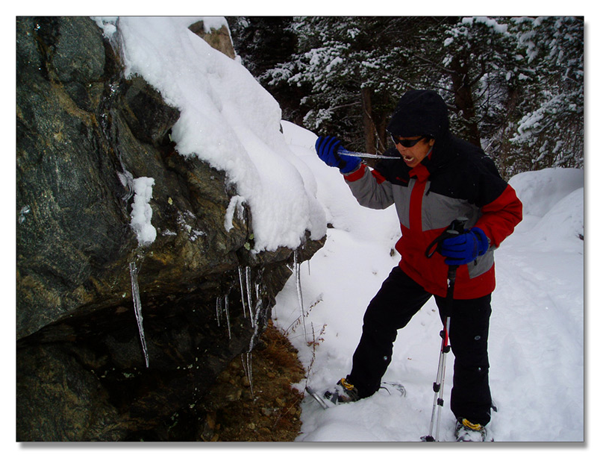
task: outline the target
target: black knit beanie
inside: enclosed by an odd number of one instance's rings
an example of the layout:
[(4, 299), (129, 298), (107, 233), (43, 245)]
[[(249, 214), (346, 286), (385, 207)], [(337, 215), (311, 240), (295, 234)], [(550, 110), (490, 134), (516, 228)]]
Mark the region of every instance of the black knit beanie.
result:
[(387, 129), (392, 135), (403, 137), (426, 136), (432, 138), (439, 138), (446, 134), (449, 128), (448, 111), (446, 104), (439, 94), (431, 90), (412, 90), (404, 94), (398, 103)]

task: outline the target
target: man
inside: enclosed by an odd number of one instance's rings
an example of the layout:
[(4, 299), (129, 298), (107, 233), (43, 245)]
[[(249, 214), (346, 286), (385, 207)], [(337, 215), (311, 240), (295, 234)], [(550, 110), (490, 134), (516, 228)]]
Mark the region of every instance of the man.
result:
[[(315, 144), (320, 158), (330, 166), (338, 167), (359, 203), (369, 208), (383, 209), (395, 204), (401, 226), (402, 236), (395, 246), (402, 258), (365, 311), (362, 337), (354, 354), (352, 372), (325, 395), (335, 402), (349, 402), (371, 396), (379, 389), (381, 380), (391, 360), (393, 343), (398, 333), (433, 295), (442, 318), (449, 314), (449, 301), (446, 296), (449, 265), (457, 266), (451, 314), (450, 341), (455, 360), (451, 408), (457, 419), (457, 437), (484, 440), (492, 403), (488, 379), (489, 367), (487, 345), (492, 292), (495, 288), (494, 251), (522, 219), (522, 205), (514, 191), (500, 176), (491, 159), (480, 149), (450, 134), (447, 105), (435, 91), (414, 89), (400, 99), (387, 129), (396, 146), (384, 154), (403, 159), (383, 159), (371, 171), (356, 157), (343, 155), (346, 151), (335, 137), (320, 137)], [(465, 233), (441, 241), (430, 257), (426, 255), (427, 248), (458, 218), (466, 218)]]

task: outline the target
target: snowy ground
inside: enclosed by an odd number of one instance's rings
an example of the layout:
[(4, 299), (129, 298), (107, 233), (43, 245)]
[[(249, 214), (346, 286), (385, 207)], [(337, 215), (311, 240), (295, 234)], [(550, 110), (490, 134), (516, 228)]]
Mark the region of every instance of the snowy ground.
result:
[[(524, 203), (525, 219), (497, 251), (497, 288), (493, 296), (493, 310), (489, 343), (491, 389), (498, 410), (488, 427), (497, 442), (583, 441), (584, 437), (584, 336), (583, 242), (577, 235), (583, 233), (583, 171), (559, 169), (525, 173), (510, 180)], [(376, 211), (359, 207), (338, 172), (322, 164), (312, 148), (315, 135), (285, 122), (284, 131), (293, 151), (310, 167), (318, 182), (317, 198), (326, 208), (328, 219), (336, 229), (329, 229), (327, 244), (311, 260), (301, 265), (302, 297), (306, 318), (302, 321), (296, 280), (293, 276), (278, 297), (275, 312), (277, 325), (289, 335), (308, 371), (307, 379), (298, 386), (303, 390), (307, 382), (316, 389), (326, 388), (350, 371), (352, 354), (360, 336), (363, 313), (370, 300), (400, 257), (391, 250), (399, 234), (399, 227), (394, 210)], [(426, 304), (399, 336), (395, 346), (394, 358), (383, 380), (402, 382), (408, 391), (408, 397), (394, 396), (381, 392), (368, 399), (324, 411), (307, 395), (303, 405), (303, 429), (298, 441), (369, 442), (419, 441), (428, 431), (433, 400), (432, 384), (435, 378), (439, 353), (441, 325), (433, 299)], [(443, 409), (440, 440), (452, 440), (454, 419), (449, 407)], [(450, 355), (446, 379), (448, 400), (452, 376), (452, 359)]]

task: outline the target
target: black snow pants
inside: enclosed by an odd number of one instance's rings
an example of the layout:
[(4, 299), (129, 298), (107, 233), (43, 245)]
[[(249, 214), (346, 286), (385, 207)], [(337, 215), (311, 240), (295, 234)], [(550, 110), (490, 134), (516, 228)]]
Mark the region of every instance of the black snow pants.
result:
[[(353, 357), (353, 367), (348, 379), (357, 389), (361, 397), (371, 396), (379, 389), (382, 377), (391, 361), (393, 344), (397, 336), (397, 330), (405, 327), (412, 318), (432, 296), (417, 283), (405, 274), (400, 267), (395, 267), (365, 311), (362, 336)], [(489, 422), (492, 403), (488, 378), (489, 365), (487, 347), (489, 323), (491, 312), (491, 294), (477, 299), (461, 300), (453, 299), (452, 306), (450, 328), (450, 345), (455, 358), (453, 384), (451, 395), (451, 410), (457, 418), (467, 418), (470, 422), (484, 425)], [(448, 306), (445, 298), (434, 296), (442, 319), (447, 311)], [(409, 345), (419, 345), (417, 341)]]

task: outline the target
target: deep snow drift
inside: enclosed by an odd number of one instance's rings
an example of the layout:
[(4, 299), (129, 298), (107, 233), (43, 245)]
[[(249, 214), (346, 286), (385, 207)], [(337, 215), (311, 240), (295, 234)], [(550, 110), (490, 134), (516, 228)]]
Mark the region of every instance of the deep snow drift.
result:
[[(583, 249), (583, 170), (554, 169), (520, 174), (510, 181), (524, 204), (524, 220), (496, 252), (498, 285), (492, 299), (493, 308), (489, 343), (491, 389), (498, 412), (493, 414), (489, 429), (497, 441), (582, 441), (584, 424)], [(399, 235), (399, 226), (394, 209), (379, 211), (359, 207), (339, 173), (321, 163), (314, 150), (315, 134), (284, 122), (286, 137), (292, 149), (310, 168), (317, 179), (317, 197), (327, 210), (328, 220), (335, 229), (329, 229), (327, 244), (301, 269), (302, 289), (305, 310), (310, 310), (305, 320), (308, 333), (298, 324), (299, 302), (294, 279), (290, 280), (277, 299), (276, 322), (299, 350), (301, 360), (308, 369), (307, 380), (297, 387), (303, 390), (307, 382), (316, 389), (329, 387), (350, 371), (352, 354), (360, 337), (363, 313), (370, 300), (400, 257), (392, 249)], [(303, 403), (303, 429), (298, 441), (419, 441), (428, 431), (433, 399), (432, 383), (435, 379), (439, 353), (441, 324), (435, 303), (432, 299), (398, 335), (392, 361), (384, 380), (402, 382), (409, 393), (405, 398), (381, 392), (368, 399), (324, 411), (308, 395)], [(452, 440), (454, 420), (448, 406), (443, 409), (440, 440)], [(450, 355), (446, 377), (447, 386), (445, 400), (449, 400), (453, 359)]]

